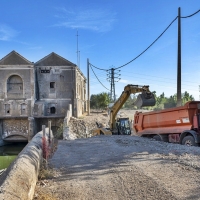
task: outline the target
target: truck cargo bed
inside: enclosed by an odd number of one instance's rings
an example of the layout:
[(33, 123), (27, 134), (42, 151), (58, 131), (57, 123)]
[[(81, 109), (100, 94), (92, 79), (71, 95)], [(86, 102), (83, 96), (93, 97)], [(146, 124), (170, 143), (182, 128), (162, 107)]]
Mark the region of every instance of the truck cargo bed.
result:
[(156, 134), (175, 133), (179, 133), (185, 130), (191, 130), (193, 127), (193, 118), (194, 116), (199, 114), (200, 110), (200, 101), (192, 101), (188, 102), (183, 106), (156, 111), (141, 113), (143, 112), (136, 112), (135, 116), (134, 117), (134, 127), (136, 131), (137, 135), (150, 134)]

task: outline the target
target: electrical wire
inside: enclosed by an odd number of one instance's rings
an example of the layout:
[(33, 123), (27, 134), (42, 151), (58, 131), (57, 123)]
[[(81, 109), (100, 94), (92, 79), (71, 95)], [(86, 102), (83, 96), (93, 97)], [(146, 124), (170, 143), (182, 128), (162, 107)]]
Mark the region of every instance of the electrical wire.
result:
[(95, 73), (90, 63), (90, 68), (92, 69), (93, 73), (101, 85), (106, 89), (110, 91), (108, 88), (106, 88), (98, 78)]
[[(162, 78), (160, 76), (154, 76), (141, 73), (134, 73), (133, 75), (129, 75), (134, 72), (126, 71), (123, 70), (124, 73), (125, 71), (125, 75), (127, 73), (129, 74), (125, 76), (128, 76), (133, 77), (134, 74), (134, 76), (137, 75), (141, 76), (139, 75), (144, 76), (153, 77), (157, 78)], [(162, 77), (163, 78), (161, 79), (166, 79), (170, 80), (177, 81), (177, 79), (168, 78)], [(192, 81), (187, 81), (185, 82), (192, 83), (196, 84), (196, 82)]]
[(91, 66), (97, 69), (107, 71), (107, 69), (105, 69), (99, 68), (95, 66), (90, 63), (89, 63)]
[(193, 16), (199, 12), (200, 12), (200, 8), (199, 10), (192, 14), (184, 17), (180, 17), (183, 18), (188, 18)]
[[(135, 58), (121, 66), (114, 69), (118, 69), (123, 67), (129, 64), (135, 60), (148, 50), (160, 37), (164, 34), (167, 30), (174, 22), (178, 17), (178, 16), (173, 20), (172, 21), (162, 33), (158, 36), (156, 40), (155, 40), (143, 51), (137, 56)], [(200, 8), (199, 10), (192, 14), (184, 17), (180, 17), (183, 18), (188, 18), (193, 16), (199, 12), (200, 12)], [(91, 65), (97, 69), (102, 70), (108, 71), (105, 69), (99, 68), (95, 66), (90, 63), (90, 65)]]
[[(161, 77), (156, 76), (152, 76), (143, 74), (135, 74), (134, 72), (134, 75), (130, 75), (130, 72), (129, 75), (124, 75), (123, 73), (122, 77), (125, 76), (123, 77), (141, 78), (140, 76), (146, 80), (154, 80), (156, 79), (152, 79), (148, 77), (156, 78), (158, 79), (155, 81), (162, 82), (173, 82), (177, 81), (176, 79), (166, 78), (162, 78), (162, 81), (161, 79), (160, 81)], [(184, 81), (185, 84), (186, 82), (188, 86), (193, 86), (197, 84), (196, 82), (186, 81)], [(144, 76), (145, 76), (149, 78), (144, 78)], [(167, 81), (168, 80), (170, 81)]]
[[(158, 40), (169, 28), (176, 20), (178, 17), (179, 16), (175, 17), (174, 21), (173, 19), (172, 21), (167, 27), (153, 42), (143, 51), (137, 56), (135, 58), (121, 66), (113, 69), (115, 70), (121, 68), (129, 64), (138, 58), (143, 54)], [(99, 68), (90, 63), (88, 64), (90, 64), (90, 68), (91, 68), (95, 76), (99, 82), (105, 89), (110, 90), (104, 86), (95, 73), (92, 67), (93, 67), (99, 70), (108, 71), (108, 69), (105, 69)], [(193, 16), (199, 12), (200, 12), (200, 8), (199, 10), (192, 14), (184, 17), (180, 17), (183, 18), (188, 18)]]
[[(108, 78), (105, 73), (105, 71), (103, 75), (103, 73), (98, 73), (97, 77), (98, 75), (98, 77), (101, 81), (101, 82), (105, 83), (105, 82)], [(98, 81), (93, 73), (91, 73), (90, 80), (91, 81), (95, 81), (95, 79), (98, 83)]]
[(133, 59), (125, 64), (119, 67), (115, 68), (116, 69), (122, 68), (123, 67), (129, 64), (138, 58), (144, 53), (158, 40), (167, 30), (174, 22), (174, 20), (175, 22), (178, 17), (179, 16), (177, 16), (167, 27), (156, 39), (157, 40), (155, 40), (143, 51), (137, 56)]

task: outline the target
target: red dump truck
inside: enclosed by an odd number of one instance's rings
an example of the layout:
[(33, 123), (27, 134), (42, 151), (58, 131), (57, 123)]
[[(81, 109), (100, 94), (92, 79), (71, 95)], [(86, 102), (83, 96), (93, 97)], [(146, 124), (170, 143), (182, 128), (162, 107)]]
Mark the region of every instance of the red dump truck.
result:
[(190, 101), (183, 106), (156, 111), (148, 112), (142, 113), (144, 112), (136, 112), (134, 116), (134, 128), (136, 132), (136, 135), (140, 136), (153, 138), (157, 140), (168, 142), (178, 143), (191, 146), (198, 146), (200, 143), (200, 101)]

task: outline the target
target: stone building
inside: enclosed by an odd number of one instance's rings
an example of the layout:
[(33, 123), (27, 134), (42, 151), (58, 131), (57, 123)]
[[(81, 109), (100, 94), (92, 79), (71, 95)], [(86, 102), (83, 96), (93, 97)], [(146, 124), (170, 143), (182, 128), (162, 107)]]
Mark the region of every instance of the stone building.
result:
[(60, 128), (67, 111), (70, 103), (72, 106), (72, 115), (79, 118), (86, 110), (86, 78), (76, 65), (55, 53), (50, 54), (35, 63), (31, 62), (16, 52), (13, 51), (0, 60), (0, 140), (9, 141), (26, 141), (33, 136), (36, 132), (40, 131), (42, 125), (47, 125), (49, 120), (51, 120), (54, 133)]

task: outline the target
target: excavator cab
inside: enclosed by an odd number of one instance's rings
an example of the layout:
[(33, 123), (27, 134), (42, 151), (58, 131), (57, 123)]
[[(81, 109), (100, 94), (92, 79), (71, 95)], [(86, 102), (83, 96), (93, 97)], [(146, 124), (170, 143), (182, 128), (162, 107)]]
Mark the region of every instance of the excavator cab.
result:
[(154, 106), (156, 102), (154, 95), (154, 94), (148, 91), (143, 91), (142, 93), (137, 96), (137, 99), (134, 103), (134, 105), (138, 107), (139, 108), (149, 106)]

